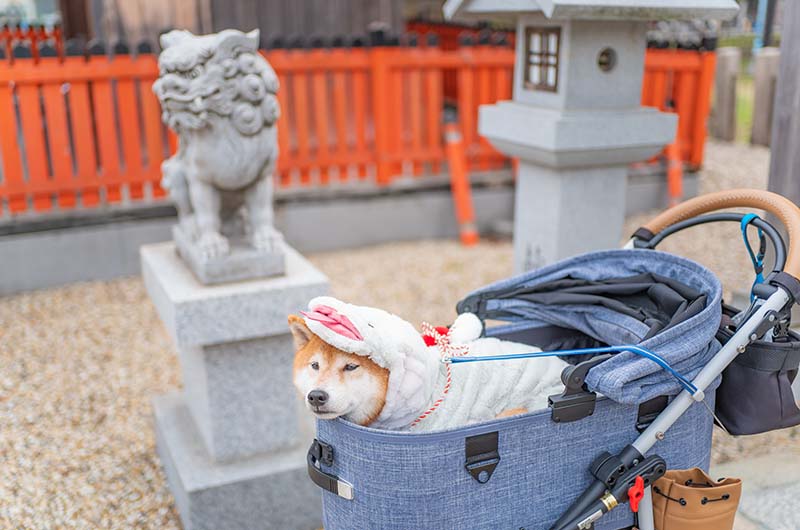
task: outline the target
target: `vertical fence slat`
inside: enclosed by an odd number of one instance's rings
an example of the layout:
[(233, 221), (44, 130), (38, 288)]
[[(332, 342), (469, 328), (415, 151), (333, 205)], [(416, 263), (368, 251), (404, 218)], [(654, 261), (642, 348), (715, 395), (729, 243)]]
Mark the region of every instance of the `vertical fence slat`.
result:
[(376, 48), (371, 50), (370, 63), (372, 78), (372, 89), (373, 123), (375, 131), (376, 181), (379, 185), (386, 185), (391, 181), (392, 166), (390, 156), (390, 126), (389, 119), (390, 111), (389, 107), (390, 103), (399, 105), (399, 103), (393, 102), (389, 95), (390, 85), (390, 71), (387, 63), (389, 50), (385, 48)]
[[(477, 118), (478, 108), (481, 104), (488, 104), (497, 100), (492, 98), (491, 68), (485, 64), (479, 64), (477, 68), (477, 93), (474, 114)], [(490, 169), (489, 160), (492, 154), (492, 148), (488, 141), (484, 136), (477, 135), (477, 119), (475, 119), (476, 135), (479, 139), (480, 155), (478, 162), (478, 167), (482, 170)], [(478, 58), (489, 56), (494, 50), (485, 46), (478, 47)]]
[[(389, 73), (389, 101), (390, 107), (387, 115), (390, 138), (389, 149), (389, 156), (391, 160), (391, 178), (403, 172), (402, 162), (406, 151), (405, 145), (406, 133), (404, 119), (407, 115), (408, 106), (404, 81), (406, 70), (394, 64)], [(393, 49), (389, 52), (393, 54), (399, 50)]]
[[(47, 130), (53, 174), (54, 179), (58, 186), (57, 202), (60, 208), (73, 208), (76, 204), (75, 184), (72, 175), (72, 158), (70, 149), (68, 124), (66, 117), (66, 108), (63, 90), (64, 86), (60, 83), (47, 83), (42, 86), (42, 92), (47, 122)], [(46, 58), (42, 61), (52, 61)]]
[[(119, 125), (122, 148), (125, 165), (125, 180), (127, 184), (130, 198), (136, 200), (144, 197), (144, 178), (142, 156), (142, 147), (140, 142), (141, 134), (139, 120), (139, 112), (134, 80), (130, 77), (117, 80), (117, 92), (119, 115)], [(128, 56), (119, 56), (116, 61), (124, 61), (132, 71), (134, 67), (132, 58)]]
[(641, 102), (642, 106), (654, 106), (653, 102), (653, 74), (651, 70), (645, 69), (642, 80), (642, 87)]
[[(76, 177), (81, 194), (82, 206), (91, 207), (100, 203), (97, 168), (97, 162), (95, 154), (95, 142), (92, 124), (92, 110), (90, 102), (88, 82), (78, 81), (70, 83), (69, 102), (70, 114), (72, 122), (72, 136), (75, 153), (76, 171)], [(74, 58), (67, 58), (66, 61), (82, 61), (82, 59)]]
[[(353, 95), (348, 93), (347, 88), (347, 80), (345, 71), (337, 70), (333, 75), (333, 110), (336, 134), (335, 138), (336, 160), (338, 167), (340, 181), (346, 181), (348, 178), (349, 138), (347, 127), (347, 119), (348, 107), (347, 100)], [(346, 61), (347, 57), (341, 55), (341, 50), (335, 52), (337, 61), (340, 63)]]
[(308, 103), (308, 76), (303, 72), (296, 72), (292, 79), (292, 94), (293, 104), (292, 108), (295, 115), (294, 123), (297, 140), (297, 160), (301, 168), (300, 179), (301, 184), (306, 185), (311, 183), (309, 171), (310, 161)]
[[(422, 128), (424, 103), (422, 85), (424, 66), (420, 59), (421, 66), (410, 71), (408, 75), (409, 91), (408, 97), (409, 105), (409, 114), (408, 118), (410, 127), (411, 153), (413, 161), (413, 171), (414, 175), (418, 176), (422, 175), (424, 155), (422, 147), (423, 145), (423, 132)], [(413, 51), (419, 53), (418, 49)]]
[[(27, 208), (22, 160), (17, 139), (17, 125), (14, 107), (12, 86), (3, 82), (0, 86), (0, 152), (3, 166), (2, 181), (0, 188), (0, 199), (4, 194), (8, 202), (9, 213), (14, 214), (24, 212)], [(2, 204), (0, 204), (0, 213), (2, 213)]]
[(696, 105), (693, 123), (693, 142), (689, 160), (691, 165), (695, 167), (700, 167), (704, 158), (704, 152), (708, 129), (708, 121), (711, 105), (711, 96), (716, 70), (716, 53), (712, 52), (703, 52), (702, 57), (701, 69), (698, 80), (698, 84), (695, 96)]
[(692, 145), (694, 128), (693, 118), (695, 111), (695, 96), (698, 74), (697, 70), (684, 70), (676, 75), (675, 86), (675, 104), (678, 115), (678, 137), (680, 144), (682, 160), (688, 160)]
[(426, 97), (428, 104), (426, 108), (426, 130), (427, 134), (426, 143), (429, 155), (433, 161), (431, 168), (432, 173), (438, 173), (440, 169), (440, 161), (442, 157), (442, 137), (441, 126), (443, 107), (443, 70), (436, 68), (432, 68), (425, 73)]
[[(367, 74), (363, 71), (358, 70), (353, 73), (352, 79), (353, 91), (353, 127), (355, 135), (355, 151), (357, 159), (366, 159), (368, 154), (366, 129), (367, 121)], [(368, 174), (368, 163), (358, 163), (357, 170), (359, 178), (365, 178)], [(358, 53), (366, 53), (360, 49)]]
[[(102, 179), (101, 181), (106, 191), (107, 202), (114, 203), (121, 201), (119, 151), (111, 79), (105, 76), (95, 80), (92, 86), (93, 106)], [(104, 56), (94, 56), (89, 59), (89, 65), (97, 65), (99, 71), (104, 71), (105, 62), (109, 60)]]
[(653, 73), (652, 94), (652, 101), (651, 99), (652, 106), (660, 110), (665, 110), (666, 106), (667, 75), (667, 72), (663, 71), (657, 71)]
[[(291, 185), (291, 166), (290, 162), (295, 159), (291, 135), (289, 125), (293, 117), (294, 108), (290, 99), (290, 94), (287, 76), (282, 74), (278, 73), (280, 88), (277, 95), (281, 111), (281, 116), (277, 121), (279, 145), (279, 159), (278, 163), (279, 179), (280, 186), (287, 187)], [(271, 52), (275, 54), (279, 53), (283, 54), (286, 52), (282, 51)]]
[[(474, 73), (471, 61), (466, 61), (458, 68), (457, 77), (458, 95), (457, 102), (458, 114), (466, 152), (467, 152), (470, 169), (474, 169), (475, 161), (473, 156), (476, 125), (475, 114), (474, 81)], [(464, 53), (472, 54), (472, 51), (463, 50)]]
[[(28, 174), (28, 182), (36, 187), (46, 185), (49, 180), (47, 164), (47, 155), (44, 138), (44, 126), (38, 85), (26, 84), (19, 85), (17, 90), (22, 128)], [(52, 202), (50, 193), (38, 191), (33, 193), (33, 206), (36, 211), (46, 211), (52, 209)]]
[[(329, 169), (330, 165), (329, 144), (329, 123), (328, 116), (329, 108), (327, 94), (328, 90), (327, 81), (327, 75), (325, 70), (318, 70), (312, 74), (312, 83), (316, 145), (316, 160), (319, 168), (320, 180), (324, 186), (329, 182)], [(315, 51), (315, 53), (329, 53), (325, 51)]]
[[(164, 158), (163, 128), (161, 118), (160, 105), (151, 87), (154, 80), (150, 78), (142, 78), (139, 84), (139, 97), (141, 104), (142, 124), (145, 144), (144, 148), (147, 155), (147, 164), (146, 175), (151, 184), (153, 197), (163, 197), (166, 193), (160, 184), (161, 174), (160, 166)], [(139, 60), (148, 60), (155, 63), (154, 56), (139, 57)]]

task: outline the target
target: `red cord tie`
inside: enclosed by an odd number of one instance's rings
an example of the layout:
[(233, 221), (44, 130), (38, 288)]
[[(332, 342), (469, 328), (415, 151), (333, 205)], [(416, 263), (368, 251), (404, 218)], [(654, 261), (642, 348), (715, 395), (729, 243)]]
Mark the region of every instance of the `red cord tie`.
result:
[(433, 404), (430, 408), (421, 414), (410, 426), (413, 427), (433, 413), (441, 404), (444, 400), (450, 389), (452, 381), (451, 372), (451, 363), (448, 361), (453, 357), (463, 356), (469, 353), (469, 345), (465, 344), (453, 344), (451, 341), (451, 330), (445, 327), (435, 327), (424, 321), (421, 326), (423, 331), (422, 336), (424, 341), (427, 346), (437, 346), (440, 353), (442, 362), (446, 364), (446, 379), (442, 394)]

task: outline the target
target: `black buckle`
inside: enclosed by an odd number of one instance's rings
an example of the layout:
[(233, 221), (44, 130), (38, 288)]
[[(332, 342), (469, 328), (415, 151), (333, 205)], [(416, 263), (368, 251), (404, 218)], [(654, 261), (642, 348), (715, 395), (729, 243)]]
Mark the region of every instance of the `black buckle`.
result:
[(309, 450), (309, 454), (315, 458), (316, 460), (329, 467), (333, 465), (334, 459), (334, 454), (332, 446), (316, 439), (314, 439)]
[(475, 480), (482, 484), (488, 482), (500, 461), (500, 456), (498, 450), (499, 433), (496, 431), (490, 433), (468, 437), (465, 439), (465, 468)]
[(597, 396), (595, 392), (590, 392), (585, 384), (585, 379), (590, 369), (611, 358), (611, 353), (597, 356), (576, 365), (565, 368), (560, 377), (566, 388), (562, 394), (549, 396), (548, 404), (551, 409), (551, 417), (554, 422), (569, 422), (582, 419), (594, 413)]
[(636, 428), (639, 433), (642, 433), (664, 410), (670, 402), (668, 396), (657, 396), (639, 405), (637, 419)]
[(330, 445), (315, 439), (314, 439), (307, 453), (307, 471), (310, 478), (316, 485), (347, 500), (353, 500), (354, 496), (354, 490), (352, 484), (334, 475), (325, 472), (320, 469), (319, 464), (323, 463), (327, 466), (333, 465), (333, 449)]

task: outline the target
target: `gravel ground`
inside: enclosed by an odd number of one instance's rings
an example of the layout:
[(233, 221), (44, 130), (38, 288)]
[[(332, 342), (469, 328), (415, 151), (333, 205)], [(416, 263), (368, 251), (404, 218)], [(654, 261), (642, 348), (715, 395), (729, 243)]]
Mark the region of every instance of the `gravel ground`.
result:
[[(179, 367), (170, 343), (138, 278), (80, 284), (0, 299), (0, 529), (108, 528), (177, 529), (180, 525), (155, 452), (151, 420), (150, 398), (180, 386)], [(455, 302), (469, 290), (510, 274), (512, 252), (509, 242), (484, 242), (468, 250), (449, 240), (394, 244), (311, 256), (312, 261), (330, 276), (334, 295), (357, 303), (380, 306), (413, 322), (447, 323), (453, 319)], [(752, 276), (735, 226), (699, 228), (664, 245), (664, 249), (694, 258), (710, 266), (729, 288), (748, 285)], [(769, 152), (764, 149), (710, 143), (701, 185), (703, 191), (743, 186), (764, 187)], [(717, 435), (713, 459), (719, 462), (781, 450), (800, 451), (800, 429), (738, 439)], [(628, 221), (628, 234), (650, 216), (644, 215)]]

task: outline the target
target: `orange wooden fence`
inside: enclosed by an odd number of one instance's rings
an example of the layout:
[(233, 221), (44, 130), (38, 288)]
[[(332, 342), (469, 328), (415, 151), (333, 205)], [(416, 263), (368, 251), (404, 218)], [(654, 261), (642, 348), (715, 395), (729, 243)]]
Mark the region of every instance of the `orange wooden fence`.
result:
[[(274, 50), (264, 53), (280, 76), (282, 117), (278, 122), (281, 149), (277, 181), (280, 188), (297, 188), (369, 181), (384, 186), (400, 175), (416, 178), (439, 173), (446, 159), (442, 133), (443, 113), (457, 111), (466, 153), (467, 169), (472, 172), (508, 166), (509, 162), (477, 134), (477, 106), (511, 97), (513, 50), (489, 45), (456, 49), (389, 47), (340, 49)], [(161, 161), (176, 147), (175, 137), (161, 125), (159, 104), (149, 88), (157, 75), (156, 57), (152, 54), (47, 58), (0, 61), (0, 155), (2, 159), (0, 187), (0, 216), (157, 199), (165, 195), (159, 185)], [(696, 95), (706, 87), (709, 66), (713, 78), (713, 59), (696, 52), (648, 52), (644, 103), (665, 108), (668, 94), (673, 96), (688, 162), (700, 164), (709, 96)], [(443, 78), (455, 74), (459, 86), (454, 108), (444, 101)]]
[(669, 111), (678, 113), (678, 123), (677, 140), (682, 160), (694, 169), (699, 168), (703, 161), (708, 119), (716, 65), (716, 54), (712, 51), (691, 51), (664, 49), (649, 49), (646, 55), (642, 97), (642, 105), (658, 108), (663, 111)]

